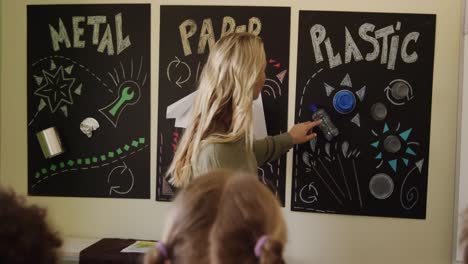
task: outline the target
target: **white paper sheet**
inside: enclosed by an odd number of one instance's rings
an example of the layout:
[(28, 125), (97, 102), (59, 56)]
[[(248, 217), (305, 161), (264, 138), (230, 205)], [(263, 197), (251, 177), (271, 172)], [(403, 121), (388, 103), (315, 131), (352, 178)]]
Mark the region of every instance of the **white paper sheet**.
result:
[(120, 251), (123, 253), (146, 253), (156, 246), (156, 242), (152, 241), (137, 241)]
[[(191, 120), (191, 111), (192, 107), (197, 91), (195, 91), (187, 96), (172, 104), (167, 107), (166, 114), (166, 119), (175, 119), (175, 126), (181, 128), (186, 128)], [(263, 106), (261, 94), (253, 103), (253, 117), (254, 139), (260, 139), (266, 137), (267, 133), (265, 117)]]

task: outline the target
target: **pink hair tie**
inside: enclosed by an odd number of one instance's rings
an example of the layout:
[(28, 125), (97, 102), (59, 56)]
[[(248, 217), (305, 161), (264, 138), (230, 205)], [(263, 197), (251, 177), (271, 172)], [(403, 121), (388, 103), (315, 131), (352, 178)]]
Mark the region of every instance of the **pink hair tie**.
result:
[(157, 242), (156, 247), (159, 250), (166, 260), (169, 259), (167, 248), (164, 244), (163, 242)]
[(264, 247), (264, 245), (269, 238), (270, 237), (266, 235), (262, 235), (257, 241), (254, 250), (255, 255), (258, 259), (260, 257), (262, 248)]

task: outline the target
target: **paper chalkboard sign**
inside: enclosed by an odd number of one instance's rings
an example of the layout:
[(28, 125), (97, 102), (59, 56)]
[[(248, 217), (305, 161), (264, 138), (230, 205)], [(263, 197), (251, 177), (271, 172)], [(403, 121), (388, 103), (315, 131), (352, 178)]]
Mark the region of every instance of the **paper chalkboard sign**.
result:
[(291, 208), (295, 211), (414, 218), (425, 218), (427, 190), (432, 87), (436, 15), (301, 11), (299, 22), (298, 61), (295, 122), (299, 122), (328, 116), (334, 126), (324, 121), (323, 130), (317, 129), (318, 139), (296, 147), (294, 151), (293, 176)]
[[(211, 47), (221, 35), (234, 31), (245, 31), (259, 35), (263, 39), (267, 56), (267, 79), (261, 97), (261, 101), (255, 103), (257, 117), (265, 124), (266, 131), (270, 136), (287, 131), (287, 118), (290, 22), (290, 8), (278, 7), (242, 7), (220, 6), (161, 6), (160, 33), (160, 64), (159, 75), (158, 118), (157, 183), (157, 200), (162, 201), (171, 200), (175, 191), (166, 181), (164, 177), (166, 170), (173, 158), (175, 148), (182, 135), (184, 127), (188, 120), (187, 112), (190, 107), (197, 84), (198, 79)], [(259, 169), (259, 176), (262, 181), (271, 184), (280, 200), (284, 203), (285, 181), (285, 169), (286, 161), (285, 156), (278, 160), (267, 164)]]
[[(27, 40), (28, 152), (28, 191), (30, 195), (54, 196), (149, 198), (150, 192), (150, 4), (130, 5), (30, 5), (27, 9)], [(54, 148), (59, 143), (63, 150), (48, 155)]]

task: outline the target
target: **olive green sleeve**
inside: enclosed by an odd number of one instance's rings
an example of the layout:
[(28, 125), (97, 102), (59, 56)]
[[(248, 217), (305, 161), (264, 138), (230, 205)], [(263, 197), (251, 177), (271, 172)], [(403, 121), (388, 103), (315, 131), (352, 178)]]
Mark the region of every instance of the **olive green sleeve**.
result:
[(245, 149), (245, 145), (237, 142), (233, 143), (209, 144), (203, 148), (203, 149), (199, 154), (197, 165), (195, 169), (195, 174), (203, 174), (213, 169), (226, 169), (248, 171), (256, 170), (256, 164), (252, 164), (255, 162), (251, 156), (252, 161), (249, 159)]
[(254, 153), (257, 160), (258, 166), (261, 166), (266, 163), (270, 161), (278, 159), (280, 157), (293, 147), (292, 138), (290, 134), (286, 132), (276, 136), (269, 136), (263, 139), (254, 141), (253, 148)]

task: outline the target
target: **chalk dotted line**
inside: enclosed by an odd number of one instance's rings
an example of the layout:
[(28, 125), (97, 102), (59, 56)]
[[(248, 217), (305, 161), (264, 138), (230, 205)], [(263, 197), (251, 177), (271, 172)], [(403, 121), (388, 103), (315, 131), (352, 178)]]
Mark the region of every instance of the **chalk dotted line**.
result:
[[(299, 109), (298, 116), (300, 118), (302, 113), (303, 97), (304, 99), (305, 92), (307, 87), (312, 79), (314, 79), (319, 73), (323, 71), (323, 68), (320, 68), (317, 72), (313, 73), (309, 78), (303, 88), (301, 97), (299, 105)], [(295, 175), (295, 179), (294, 183), (295, 183), (294, 193), (295, 197), (295, 201), (297, 200), (297, 196), (298, 194), (297, 190), (297, 186), (298, 168), (297, 170), (298, 165), (299, 155), (298, 147), (296, 144), (295, 151)], [(301, 207), (296, 207), (296, 206), (293, 208), (304, 209)], [(305, 209), (308, 210), (314, 210), (312, 209)]]
[(109, 88), (107, 84), (99, 77), (90, 70), (90, 69), (83, 65), (67, 57), (62, 56), (58, 55), (53, 55), (51, 56), (45, 57), (36, 61), (33, 64), (32, 62), (32, 66), (34, 66), (43, 61), (46, 60), (54, 58), (60, 58), (69, 61), (74, 64), (78, 66), (86, 71), (95, 78), (104, 86), (106, 87), (108, 92), (113, 93), (115, 92)]
[[(139, 152), (148, 147), (149, 147), (149, 144), (147, 144), (143, 146), (134, 151), (133, 151), (126, 155), (121, 156), (117, 156), (115, 160), (113, 160), (110, 162), (104, 163), (100, 165), (96, 165), (78, 168), (74, 168), (64, 169), (60, 171), (55, 172), (51, 174), (46, 174), (42, 173), (43, 178), (39, 179), (36, 183), (32, 185), (32, 188), (34, 188), (39, 184), (47, 179), (59, 174), (65, 173), (71, 171), (85, 170), (92, 169), (96, 169), (108, 166), (119, 161), (131, 156)], [(35, 178), (37, 178), (41, 176), (41, 171), (47, 169), (43, 168), (37, 172)], [(66, 162), (70, 167), (69, 162), (74, 160), (70, 160)], [(91, 158), (83, 158), (80, 160), (87, 159), (93, 159)], [(57, 167), (57, 165), (53, 164), (52, 163), (51, 167), (53, 166)], [(142, 145), (144, 142), (144, 138), (139, 138), (143, 141)], [(97, 157), (102, 156), (104, 155), (97, 155)], [(123, 146), (127, 146), (129, 145), (125, 145)], [(65, 164), (64, 162), (61, 163)], [(88, 165), (90, 164), (85, 164)]]
[(300, 101), (299, 107), (299, 112), (298, 117), (300, 117), (302, 112), (302, 107), (304, 95), (307, 87), (312, 79), (316, 77), (316, 75), (322, 71), (323, 71), (323, 68), (320, 68), (318, 71), (311, 75), (311, 76), (306, 83), (303, 88), (303, 89)]
[(33, 123), (35, 119), (38, 115), (40, 111), (36, 111), (36, 112), (34, 116), (28, 124), (28, 126), (31, 126)]

